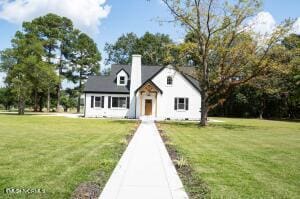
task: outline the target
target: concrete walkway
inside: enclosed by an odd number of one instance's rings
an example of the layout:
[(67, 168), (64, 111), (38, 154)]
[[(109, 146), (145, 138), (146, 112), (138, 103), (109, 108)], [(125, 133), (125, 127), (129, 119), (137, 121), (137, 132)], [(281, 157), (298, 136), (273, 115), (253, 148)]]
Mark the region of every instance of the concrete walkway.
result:
[(157, 129), (153, 121), (144, 119), (138, 129), (121, 158), (100, 196), (100, 199), (184, 199), (188, 197), (183, 187), (182, 183), (170, 158), (165, 147)]

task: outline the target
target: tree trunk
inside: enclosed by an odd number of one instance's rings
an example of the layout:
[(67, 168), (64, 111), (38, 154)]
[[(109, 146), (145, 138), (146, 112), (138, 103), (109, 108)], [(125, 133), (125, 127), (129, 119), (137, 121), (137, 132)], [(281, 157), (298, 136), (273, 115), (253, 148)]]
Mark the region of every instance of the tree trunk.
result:
[(47, 112), (50, 112), (50, 88), (48, 88), (47, 95)]
[(263, 111), (261, 111), (263, 110), (259, 111), (259, 119), (263, 119)]
[(80, 105), (81, 91), (82, 84), (81, 79), (81, 75), (80, 73), (79, 86), (79, 93), (77, 105), (77, 113), (80, 113)]
[[(202, 126), (206, 126), (208, 125), (207, 120), (208, 122), (207, 117), (209, 108), (208, 99), (208, 93), (207, 91), (209, 87), (209, 83), (208, 68), (208, 64), (206, 58), (206, 56), (203, 56), (203, 66), (202, 73), (204, 74), (200, 86), (201, 90), (200, 95), (201, 93), (201, 118), (200, 125)], [(205, 49), (204, 45), (202, 48), (202, 49)], [(204, 53), (205, 50), (203, 50)], [(200, 77), (199, 79), (201, 79)]]
[(44, 103), (43, 104), (44, 100), (43, 97), (40, 93), (39, 100), (39, 112), (42, 112), (43, 111)]
[[(60, 55), (59, 66), (58, 70), (59, 74), (58, 73), (59, 77), (59, 82), (57, 86), (57, 107), (56, 111), (59, 111), (60, 106), (60, 102), (61, 92), (60, 93), (61, 86), (61, 77), (63, 72), (62, 69), (62, 58), (63, 56), (61, 51)], [(62, 50), (62, 47), (61, 48)]]
[(58, 113), (60, 106), (60, 93), (61, 95), (60, 90), (60, 82), (58, 86), (57, 84), (56, 92), (57, 90), (57, 106), (56, 110)]
[(81, 97), (79, 93), (77, 105), (77, 113), (80, 113), (80, 100), (81, 102), (80, 97)]
[(207, 121), (208, 109), (207, 97), (206, 93), (201, 93), (201, 118), (200, 125), (202, 126), (206, 126), (208, 125)]
[(34, 112), (37, 112), (38, 110), (38, 98), (37, 100), (38, 96), (36, 89), (34, 92)]
[[(50, 99), (51, 101), (50, 96), (50, 89), (48, 86), (47, 97), (47, 112), (50, 112)], [(51, 64), (51, 53), (52, 49), (50, 47), (48, 50), (48, 63)]]
[(24, 107), (25, 109), (24, 104), (24, 98), (23, 97), (19, 97), (18, 108), (18, 115), (24, 115)]
[(259, 119), (263, 119), (263, 117), (265, 106), (265, 100), (266, 100), (264, 95), (263, 94), (260, 105), (261, 106), (259, 112)]

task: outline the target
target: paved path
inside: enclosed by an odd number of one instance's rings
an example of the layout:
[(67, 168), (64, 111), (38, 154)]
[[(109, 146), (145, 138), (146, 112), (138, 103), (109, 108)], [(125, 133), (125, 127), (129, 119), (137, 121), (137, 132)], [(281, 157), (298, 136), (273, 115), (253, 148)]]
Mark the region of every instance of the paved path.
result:
[(155, 125), (153, 121), (143, 121), (125, 151), (100, 196), (100, 199), (184, 199), (188, 197), (183, 188), (181, 181), (171, 160)]

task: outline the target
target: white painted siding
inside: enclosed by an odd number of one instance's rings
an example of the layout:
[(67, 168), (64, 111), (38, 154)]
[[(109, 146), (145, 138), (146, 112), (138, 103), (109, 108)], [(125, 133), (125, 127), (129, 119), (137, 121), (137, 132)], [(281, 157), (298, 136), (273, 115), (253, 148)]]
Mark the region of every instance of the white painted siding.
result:
[[(182, 75), (171, 68), (166, 68), (156, 76), (151, 80), (163, 91), (163, 95), (159, 94), (157, 98), (157, 115), (158, 119), (164, 119), (168, 118), (177, 120), (183, 120), (187, 118), (191, 120), (199, 120), (200, 118), (201, 97), (199, 91), (191, 85), (191, 83), (186, 80)], [(189, 110), (174, 110), (174, 99), (175, 97), (189, 98)], [(167, 77), (172, 75), (173, 79), (173, 85), (167, 85)]]
[[(136, 118), (137, 116), (137, 112), (140, 112), (139, 107), (139, 94), (135, 95), (137, 94), (135, 92), (137, 88), (141, 86), (141, 55), (132, 55), (132, 61), (130, 83), (130, 110), (129, 117), (132, 118)], [(137, 110), (136, 108), (137, 106)]]
[[(128, 115), (129, 109), (125, 108), (108, 108), (108, 96), (115, 97), (129, 97), (129, 93), (128, 95), (122, 94), (110, 94), (90, 93), (86, 93), (85, 112), (85, 117), (110, 117), (121, 118), (128, 117)], [(100, 96), (98, 97), (104, 96), (104, 108), (99, 107), (95, 107), (91, 108), (91, 96)]]

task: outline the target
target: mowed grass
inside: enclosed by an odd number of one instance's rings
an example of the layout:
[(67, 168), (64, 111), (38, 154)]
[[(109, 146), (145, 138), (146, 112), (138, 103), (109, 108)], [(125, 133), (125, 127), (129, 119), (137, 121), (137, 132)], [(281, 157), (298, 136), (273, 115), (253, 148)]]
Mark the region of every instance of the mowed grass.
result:
[[(215, 118), (226, 122), (222, 123), (211, 123), (208, 127), (200, 128), (194, 123), (161, 123), (160, 127), (166, 131), (169, 141), (182, 157), (186, 159), (188, 163), (193, 169), (193, 179), (204, 181), (209, 186), (210, 194), (206, 197), (215, 198), (300, 198), (300, 123), (292, 122), (271, 121), (251, 119), (239, 119)], [(188, 191), (199, 189), (199, 187), (191, 187), (188, 182), (184, 182)]]
[[(121, 154), (126, 146), (126, 136), (133, 130), (136, 123), (127, 121), (116, 121), (93, 119), (76, 119), (60, 117), (24, 116), (4, 115), (0, 115), (0, 198), (5, 198), (9, 197), (14, 198), (70, 198), (73, 192), (79, 184), (88, 181), (92, 181), (104, 186), (119, 159)], [(9, 195), (4, 193), (4, 188), (40, 188), (45, 189), (46, 194), (11, 194)]]

